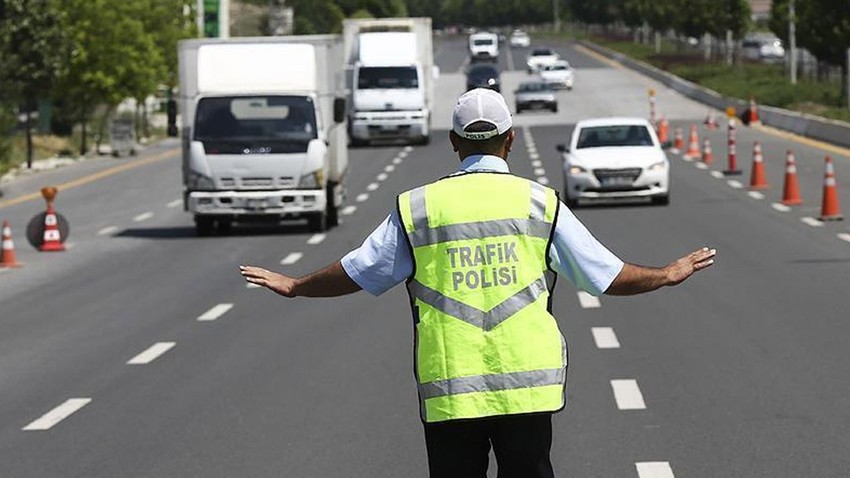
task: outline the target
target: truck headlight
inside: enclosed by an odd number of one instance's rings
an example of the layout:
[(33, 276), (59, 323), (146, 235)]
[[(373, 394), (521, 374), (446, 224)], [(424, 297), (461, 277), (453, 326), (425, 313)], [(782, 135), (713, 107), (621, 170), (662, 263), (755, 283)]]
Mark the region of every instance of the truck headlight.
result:
[(213, 179), (205, 175), (199, 173), (191, 169), (188, 174), (187, 186), (189, 190), (196, 191), (208, 191), (215, 190), (215, 187)]
[(322, 189), (324, 186), (324, 174), (322, 169), (319, 169), (314, 172), (302, 175), (299, 181), (299, 189)]

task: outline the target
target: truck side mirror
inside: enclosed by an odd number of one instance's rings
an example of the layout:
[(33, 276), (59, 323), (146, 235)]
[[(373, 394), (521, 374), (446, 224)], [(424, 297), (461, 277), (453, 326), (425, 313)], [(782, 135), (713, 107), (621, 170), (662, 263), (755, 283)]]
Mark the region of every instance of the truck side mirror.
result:
[(172, 99), (168, 100), (166, 105), (167, 117), (167, 135), (170, 137), (178, 137), (178, 130), (176, 122), (177, 112), (177, 104), (175, 100)]
[(335, 98), (333, 105), (333, 118), (335, 123), (340, 123), (344, 122), (346, 115), (346, 102), (345, 98)]
[(564, 153), (569, 152), (569, 148), (564, 144), (557, 144), (556, 146), (556, 150), (562, 153)]

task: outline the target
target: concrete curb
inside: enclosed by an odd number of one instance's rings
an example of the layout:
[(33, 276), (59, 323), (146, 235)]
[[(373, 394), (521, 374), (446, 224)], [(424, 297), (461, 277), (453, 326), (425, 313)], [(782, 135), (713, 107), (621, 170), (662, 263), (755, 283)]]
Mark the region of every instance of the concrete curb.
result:
[[(580, 44), (591, 50), (655, 80), (688, 97), (719, 110), (723, 110), (732, 105), (739, 113), (748, 108), (748, 101), (737, 98), (724, 96), (716, 92), (693, 83), (643, 62), (628, 57), (621, 53), (582, 39)], [(850, 123), (768, 106), (759, 105), (759, 117), (763, 124), (811, 138), (850, 148)]]

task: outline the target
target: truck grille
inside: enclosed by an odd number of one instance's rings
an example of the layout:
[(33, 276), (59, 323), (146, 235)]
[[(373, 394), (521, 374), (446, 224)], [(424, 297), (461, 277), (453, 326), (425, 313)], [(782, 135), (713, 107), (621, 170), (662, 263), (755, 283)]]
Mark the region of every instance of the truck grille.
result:
[(242, 178), (241, 183), (243, 187), (248, 188), (267, 188), (272, 187), (274, 183), (273, 178), (269, 177), (245, 177), (247, 178)]

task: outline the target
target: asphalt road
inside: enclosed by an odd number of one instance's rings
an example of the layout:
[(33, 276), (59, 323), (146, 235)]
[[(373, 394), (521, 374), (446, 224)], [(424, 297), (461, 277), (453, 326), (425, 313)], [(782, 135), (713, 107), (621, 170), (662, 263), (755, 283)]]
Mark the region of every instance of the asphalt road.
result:
[[(426, 477), (427, 470), (412, 368), (412, 334), (405, 290), (399, 286), (377, 299), (363, 292), (339, 299), (285, 300), (263, 290), (247, 288), (237, 271), (238, 264), (258, 264), (296, 274), (311, 272), (355, 248), (388, 213), (398, 193), (440, 177), (457, 167), (445, 134), (453, 101), (463, 91), (464, 39), (440, 39), (435, 54), (443, 74), (437, 85), (436, 131), (430, 146), (410, 148), (397, 145), (352, 149), (348, 204), (341, 226), (324, 235), (309, 234), (302, 225), (236, 228), (230, 236), (195, 238), (191, 217), (181, 209), (180, 160), (173, 140), (149, 148), (137, 158), (95, 159), (3, 184), (0, 218), (10, 220), (21, 269), (0, 270), (0, 477)], [(583, 207), (574, 212), (604, 244), (626, 261), (660, 266), (704, 244), (719, 249), (717, 265), (680, 286), (633, 298), (586, 297), (561, 280), (553, 307), (571, 347), (567, 411), (556, 416), (553, 458), (558, 476), (605, 477), (845, 477), (850, 475), (850, 382), (846, 378), (850, 260), (847, 223), (809, 220), (819, 215), (825, 154), (835, 159), (841, 203), (850, 207), (850, 159), (847, 152), (763, 129), (738, 129), (739, 178), (725, 178), (725, 132), (700, 130), (713, 144), (716, 162), (704, 170), (672, 153), (672, 201), (668, 207), (618, 203)], [(563, 180), (556, 144), (566, 141), (576, 120), (596, 115), (648, 115), (647, 88), (657, 89), (659, 113), (671, 119), (673, 128), (702, 123), (707, 109), (631, 72), (616, 67), (571, 44), (550, 41), (578, 70), (575, 90), (560, 94), (560, 112), (523, 114), (514, 118), (519, 136), (509, 162), (514, 172), (561, 189)], [(44, 208), (37, 189), (60, 184), (57, 207), (72, 227), (66, 252), (38, 253), (23, 239), (26, 222)], [(804, 205), (785, 211), (773, 205), (781, 199), (785, 150), (795, 151)], [(769, 187), (760, 197), (747, 191), (753, 140), (763, 143)], [(500, 57), (506, 98), (524, 77), (524, 49)]]

